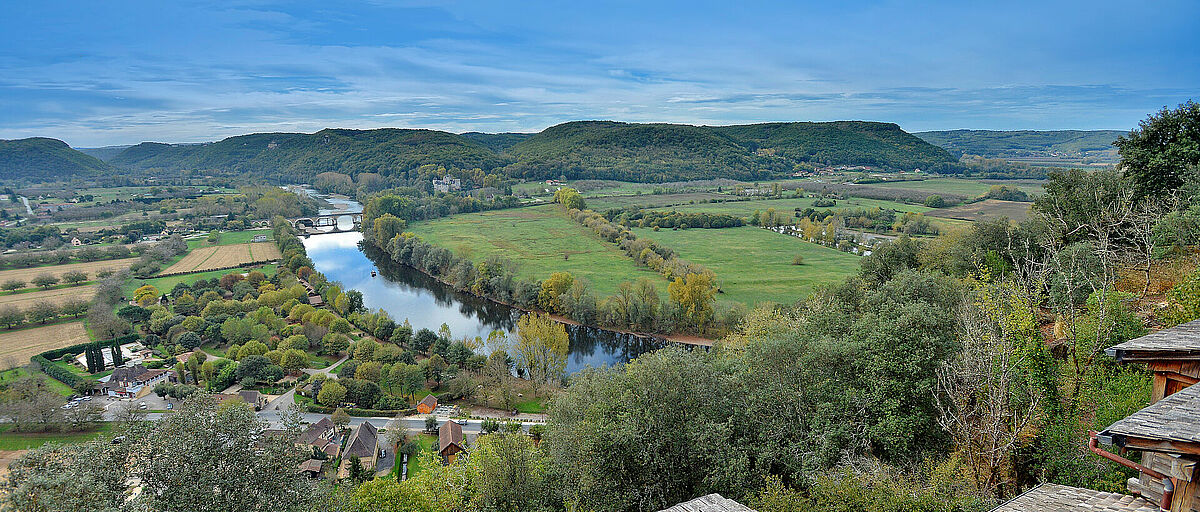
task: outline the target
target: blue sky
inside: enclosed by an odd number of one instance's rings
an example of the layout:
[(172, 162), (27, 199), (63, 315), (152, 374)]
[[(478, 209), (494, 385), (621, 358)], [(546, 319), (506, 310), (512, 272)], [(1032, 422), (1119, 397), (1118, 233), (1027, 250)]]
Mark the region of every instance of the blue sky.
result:
[(557, 2), (309, 1), (135, 2), (90, 0), (75, 2), (11, 2), (0, 17), (0, 138), (54, 136), (78, 147), (153, 141), (180, 142), (213, 140), (256, 131), (314, 131), (324, 128), (422, 127), (455, 131), (536, 131), (564, 121), (584, 119), (722, 124), (767, 121), (860, 119), (896, 122), (909, 131), (940, 129), (1130, 129), (1149, 112), (1200, 96), (1200, 1), (981, 2), (704, 2)]

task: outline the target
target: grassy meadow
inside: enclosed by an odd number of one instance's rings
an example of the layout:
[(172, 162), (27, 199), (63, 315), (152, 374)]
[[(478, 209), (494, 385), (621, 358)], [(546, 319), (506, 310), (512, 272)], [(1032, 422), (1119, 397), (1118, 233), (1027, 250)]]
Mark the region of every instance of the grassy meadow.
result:
[[(858, 271), (859, 257), (854, 255), (763, 229), (746, 226), (737, 228), (715, 229), (662, 230), (656, 232), (648, 228), (633, 229), (638, 236), (654, 240), (673, 249), (683, 258), (694, 263), (702, 264), (716, 273), (722, 293), (717, 296), (718, 302), (738, 302), (750, 307), (761, 302), (792, 303), (807, 296), (816, 286), (840, 281)], [(803, 256), (804, 265), (792, 265), (795, 255)]]
[(477, 262), (497, 253), (519, 264), (519, 275), (532, 279), (546, 279), (552, 272), (565, 271), (589, 281), (597, 296), (612, 295), (622, 281), (648, 277), (658, 280), (663, 288), (667, 282), (653, 271), (638, 266), (613, 244), (602, 241), (588, 229), (566, 217), (555, 204), (457, 215), (412, 224), (408, 229), (429, 242)]

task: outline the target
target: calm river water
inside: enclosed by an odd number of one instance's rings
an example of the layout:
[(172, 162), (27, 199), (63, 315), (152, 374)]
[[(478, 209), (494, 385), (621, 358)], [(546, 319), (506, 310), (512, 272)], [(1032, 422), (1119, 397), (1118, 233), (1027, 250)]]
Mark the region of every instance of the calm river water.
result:
[[(443, 323), (448, 325), (454, 338), (481, 336), (485, 339), (490, 332), (496, 329), (512, 332), (520, 312), (512, 308), (457, 291), (409, 267), (395, 263), (380, 251), (369, 247), (361, 251), (357, 243), (363, 238), (360, 232), (312, 235), (303, 242), (316, 268), (330, 279), (362, 292), (365, 306), (371, 310), (384, 309), (400, 324), (407, 318), (414, 330), (427, 328), (436, 332)], [(626, 362), (644, 352), (662, 347), (667, 342), (648, 339), (594, 328), (567, 325), (570, 336), (570, 350), (566, 372), (572, 373), (588, 366), (610, 365)], [(374, 269), (377, 277), (370, 276)]]

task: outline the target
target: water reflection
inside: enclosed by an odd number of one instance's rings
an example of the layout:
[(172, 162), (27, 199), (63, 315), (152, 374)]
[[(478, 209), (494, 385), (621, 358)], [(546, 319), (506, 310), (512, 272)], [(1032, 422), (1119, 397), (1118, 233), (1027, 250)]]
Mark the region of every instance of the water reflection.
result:
[[(360, 232), (314, 235), (304, 240), (307, 251), (316, 268), (331, 279), (362, 292), (365, 306), (372, 310), (383, 309), (399, 322), (407, 318), (415, 330), (425, 328), (436, 331), (443, 323), (447, 324), (455, 338), (479, 336), (485, 338), (495, 329), (513, 333), (519, 311), (500, 304), (457, 291), (409, 267), (392, 262), (382, 251), (370, 246), (361, 251), (357, 244), (362, 239)], [(665, 341), (629, 335), (588, 327), (567, 325), (571, 343), (566, 371), (573, 372), (588, 366), (612, 365), (625, 362), (642, 353), (662, 347)], [(371, 277), (372, 270), (378, 271), (378, 277)]]

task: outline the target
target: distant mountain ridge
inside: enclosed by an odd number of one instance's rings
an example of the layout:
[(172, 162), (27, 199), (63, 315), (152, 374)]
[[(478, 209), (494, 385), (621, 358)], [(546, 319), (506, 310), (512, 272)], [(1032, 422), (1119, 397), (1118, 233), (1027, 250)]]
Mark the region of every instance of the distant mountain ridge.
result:
[(502, 166), (506, 162), (483, 145), (454, 134), (434, 130), (389, 128), (372, 130), (326, 129), (312, 134), (294, 133), (259, 133), (232, 137), (214, 143), (181, 145), (147, 142), (130, 147), (112, 159), (112, 165), (140, 170), (156, 169), (173, 170), (215, 170), (242, 174), (246, 173), (283, 180), (306, 180), (323, 172), (335, 172), (351, 175), (368, 172), (401, 173), (428, 163), (449, 167), (490, 169)]
[[(434, 130), (389, 128), (368, 130), (327, 129), (312, 133), (254, 133), (201, 144), (173, 144), (146, 142), (125, 148), (93, 148), (85, 150), (105, 159), (107, 164), (75, 150), (65, 149), (99, 163), (97, 169), (117, 168), (139, 172), (192, 171), (226, 175), (246, 175), (274, 181), (306, 181), (321, 173), (334, 172), (351, 176), (368, 173), (412, 179), (419, 175), (413, 171), (424, 165), (481, 170), (523, 178), (597, 178), (649, 182), (720, 178), (755, 180), (788, 175), (799, 169), (828, 165), (867, 165), (890, 170), (930, 169), (956, 163), (956, 156), (888, 123), (858, 121), (771, 123), (725, 126), (705, 126), (658, 123), (645, 124), (608, 121), (575, 121), (552, 126), (538, 133), (452, 133)], [(0, 172), (8, 164), (0, 160)]]
[(930, 143), (951, 151), (993, 158), (1005, 158), (1043, 156), (1052, 154), (1079, 157), (1115, 158), (1116, 153), (1112, 143), (1120, 136), (1129, 132), (1118, 130), (1065, 130), (1047, 131), (1025, 130), (1002, 131), (994, 130), (947, 130), (939, 131), (913, 132), (917, 136)]
[(103, 161), (107, 161), (110, 160), (128, 148), (132, 147), (132, 145), (119, 145), (115, 146), (109, 146), (90, 148), (74, 148), (75, 150), (94, 157)]
[(60, 140), (42, 137), (33, 137), (24, 139), (0, 140), (0, 177), (9, 178), (54, 178), (68, 176), (83, 175), (112, 170), (110, 165), (94, 157), (70, 148), (68, 144)]
[(715, 178), (719, 177), (753, 180), (794, 172), (798, 164), (835, 165), (844, 164), (877, 166), (882, 168), (908, 170), (952, 163), (957, 159), (946, 151), (903, 131), (896, 124), (858, 121), (773, 123), (724, 126), (699, 126), (676, 124), (642, 124), (605, 121), (578, 121), (556, 125), (515, 144), (506, 152), (517, 161), (506, 170), (510, 175), (533, 178), (558, 176), (615, 179), (633, 181), (662, 181)]

